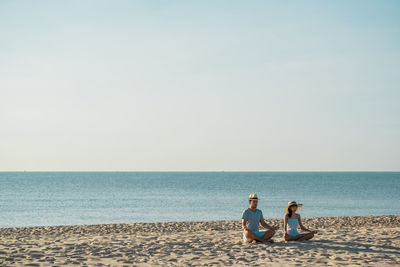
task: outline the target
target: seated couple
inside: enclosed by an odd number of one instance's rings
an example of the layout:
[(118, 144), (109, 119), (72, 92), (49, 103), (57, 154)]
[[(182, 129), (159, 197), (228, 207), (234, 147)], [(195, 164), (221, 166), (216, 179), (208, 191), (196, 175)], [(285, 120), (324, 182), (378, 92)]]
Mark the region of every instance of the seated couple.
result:
[[(271, 226), (266, 223), (261, 210), (257, 209), (258, 202), (258, 198), (256, 194), (251, 194), (248, 199), (250, 207), (243, 212), (242, 217), (243, 239), (248, 242), (268, 242), (272, 243), (275, 242), (271, 239), (279, 228), (278, 226)], [(285, 209), (286, 213), (284, 219), (284, 241), (307, 240), (313, 238), (316, 231), (309, 230), (302, 225), (300, 215), (295, 212), (302, 207), (302, 204), (298, 204), (294, 201), (290, 201)], [(309, 232), (307, 233), (301, 234), (297, 232), (298, 225), (304, 231)], [(259, 224), (268, 229), (270, 229), (266, 231), (259, 231)]]

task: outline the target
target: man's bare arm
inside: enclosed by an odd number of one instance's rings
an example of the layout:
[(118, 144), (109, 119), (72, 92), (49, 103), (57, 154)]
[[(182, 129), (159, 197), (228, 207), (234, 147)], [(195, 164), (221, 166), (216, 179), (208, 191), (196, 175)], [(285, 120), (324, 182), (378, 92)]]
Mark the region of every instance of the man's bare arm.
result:
[(244, 230), (248, 230), (248, 229), (246, 225), (246, 223), (247, 223), (245, 219), (242, 219), (242, 229)]
[(264, 219), (262, 219), (261, 221), (260, 219), (260, 224), (267, 229), (272, 230), (277, 230), (278, 227), (273, 227), (266, 223)]

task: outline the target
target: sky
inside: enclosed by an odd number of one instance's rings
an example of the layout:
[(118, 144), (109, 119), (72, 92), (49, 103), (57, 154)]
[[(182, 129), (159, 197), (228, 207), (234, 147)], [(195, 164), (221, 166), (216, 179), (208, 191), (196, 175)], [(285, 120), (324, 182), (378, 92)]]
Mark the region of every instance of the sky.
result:
[(0, 0), (0, 171), (400, 171), (400, 1), (193, 1), (22, 1)]

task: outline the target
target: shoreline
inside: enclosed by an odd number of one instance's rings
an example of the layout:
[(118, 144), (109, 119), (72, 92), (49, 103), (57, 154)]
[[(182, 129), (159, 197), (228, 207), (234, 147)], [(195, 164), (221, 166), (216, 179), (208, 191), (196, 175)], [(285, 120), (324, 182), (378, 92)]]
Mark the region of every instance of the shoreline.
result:
[(108, 265), (113, 266), (134, 265), (141, 266), (164, 265), (178, 265), (182, 266), (197, 265), (270, 265), (283, 266), (338, 265), (383, 266), (400, 265), (400, 215), (384, 215), (380, 216), (350, 216), (303, 218), (303, 224), (310, 229), (319, 231), (312, 241), (296, 242), (283, 242), (282, 219), (266, 219), (270, 225), (277, 225), (281, 226), (274, 238), (275, 244), (246, 244), (241, 240), (242, 234), (240, 220), (230, 221), (170, 222), (76, 225), (0, 228), (0, 265), (7, 266), (29, 264), (33, 266), (45, 266), (78, 264), (83, 265)]
[[(156, 222), (135, 222), (113, 223), (86, 224), (66, 225), (52, 225), (17, 227), (0, 227), (0, 237), (9, 233), (16, 232), (34, 231), (39, 234), (40, 233), (55, 231), (59, 230), (66, 231), (73, 231), (82, 228), (86, 229), (88, 233), (96, 228), (101, 227), (110, 231), (115, 230), (125, 230), (129, 228), (136, 231), (150, 231), (166, 232), (162, 230), (165, 226), (169, 231), (171, 226), (180, 225), (179, 230), (176, 227), (176, 231), (193, 230), (203, 230), (209, 226), (213, 230), (233, 230), (242, 228), (239, 218), (238, 220), (215, 220), (193, 221), (178, 221)], [(363, 226), (367, 224), (372, 227), (381, 224), (393, 223), (400, 226), (400, 215), (371, 215), (367, 216), (335, 216), (313, 217), (302, 218), (303, 224), (309, 224), (313, 227), (320, 227), (324, 228), (328, 225), (334, 225), (344, 227), (350, 227), (355, 226), (354, 221), (360, 224), (357, 226)], [(270, 224), (283, 224), (283, 218), (273, 218), (265, 220)]]

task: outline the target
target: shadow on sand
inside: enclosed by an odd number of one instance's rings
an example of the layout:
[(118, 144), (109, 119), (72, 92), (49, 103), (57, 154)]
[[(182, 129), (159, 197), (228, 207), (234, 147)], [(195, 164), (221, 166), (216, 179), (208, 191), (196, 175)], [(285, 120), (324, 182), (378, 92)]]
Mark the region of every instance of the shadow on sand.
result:
[(361, 252), (366, 253), (389, 254), (400, 255), (400, 248), (392, 246), (384, 245), (371, 244), (367, 244), (359, 242), (345, 242), (325, 240), (308, 240), (310, 241), (280, 242), (276, 242), (273, 244), (274, 246), (289, 247), (297, 248), (301, 250), (307, 249), (317, 249), (334, 250), (338, 251), (339, 250), (347, 250), (345, 251), (351, 250), (352, 252), (361, 253)]

